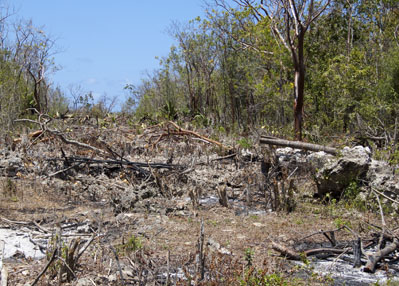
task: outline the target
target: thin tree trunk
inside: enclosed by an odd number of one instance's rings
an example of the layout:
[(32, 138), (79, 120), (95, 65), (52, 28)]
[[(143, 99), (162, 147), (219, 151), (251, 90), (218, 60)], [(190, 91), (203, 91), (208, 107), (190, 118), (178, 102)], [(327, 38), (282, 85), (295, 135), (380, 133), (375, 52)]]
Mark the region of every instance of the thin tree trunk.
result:
[(232, 128), (234, 128), (236, 116), (235, 109), (235, 104), (236, 102), (234, 94), (234, 89), (233, 85), (232, 80), (230, 80), (229, 85), (229, 92), (231, 104), (231, 114), (232, 124)]
[(302, 32), (298, 37), (297, 54), (293, 52), (295, 72), (294, 91), (295, 100), (294, 105), (294, 119), (295, 117), (294, 123), (295, 137), (297, 141), (302, 141), (302, 127), (303, 119), (304, 97), (305, 70), (304, 59), (304, 52), (303, 54), (304, 46), (304, 33)]
[(41, 114), (42, 110), (40, 98), (40, 94), (39, 91), (40, 87), (40, 83), (35, 82), (34, 87), (34, 98), (36, 102), (36, 108)]
[(187, 66), (189, 65), (187, 63), (185, 67), (186, 68), (187, 76), (187, 83), (189, 94), (189, 102), (191, 111), (193, 111), (195, 108), (195, 95), (193, 91), (191, 80), (191, 75), (192, 71), (191, 67)]
[(347, 5), (348, 3), (349, 7), (347, 11), (348, 15), (348, 25), (347, 42), (347, 55), (349, 61), (349, 59), (352, 47), (352, 38), (353, 40), (352, 31), (352, 5), (349, 0), (347, 0)]

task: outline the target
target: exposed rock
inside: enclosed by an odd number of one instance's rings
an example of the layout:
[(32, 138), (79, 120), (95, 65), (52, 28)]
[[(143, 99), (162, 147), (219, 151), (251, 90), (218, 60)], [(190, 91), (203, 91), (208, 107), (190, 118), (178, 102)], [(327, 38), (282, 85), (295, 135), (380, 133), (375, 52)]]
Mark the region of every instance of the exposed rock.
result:
[(381, 190), (385, 187), (385, 183), (393, 177), (393, 170), (391, 166), (386, 162), (383, 161), (371, 160), (367, 174), (367, 177), (369, 181), (369, 185), (378, 189)]
[(110, 274), (108, 278), (109, 282), (116, 282), (117, 280), (117, 275), (115, 274)]
[(226, 248), (221, 246), (221, 245), (211, 238), (209, 238), (207, 244), (209, 247), (211, 251), (215, 251), (220, 253), (221, 254), (230, 255), (232, 254), (230, 250), (226, 249)]
[(296, 170), (296, 174), (304, 174), (315, 173), (329, 163), (335, 160), (335, 156), (326, 153), (322, 151), (318, 152), (314, 152), (304, 151), (299, 149), (295, 149), (288, 147), (284, 148), (278, 148), (276, 151), (276, 157), (277, 155), (279, 165), (287, 169), (290, 173)]
[(303, 173), (307, 174), (312, 173), (316, 173), (315, 180), (318, 188), (317, 195), (322, 197), (329, 193), (338, 199), (351, 182), (361, 180), (367, 185), (377, 190), (382, 192), (387, 196), (393, 199), (399, 198), (399, 174), (395, 174), (395, 168), (391, 166), (386, 162), (371, 159), (371, 153), (369, 147), (357, 146), (352, 148), (346, 147), (342, 150), (340, 156), (335, 156), (322, 152), (305, 152), (298, 149), (288, 148), (280, 148), (276, 150), (279, 166), (286, 169), (290, 173), (297, 168), (296, 175)]
[(40, 251), (39, 247), (32, 243), (28, 233), (20, 232), (11, 229), (7, 229), (1, 228), (0, 231), (0, 240), (4, 241), (5, 243), (4, 253), (3, 254), (5, 259), (13, 257), (26, 257), (24, 258), (30, 257), (34, 259), (42, 259), (45, 255)]
[(329, 193), (334, 197), (339, 197), (348, 186), (352, 182), (360, 179), (364, 179), (369, 168), (370, 158), (370, 150), (361, 146), (357, 146), (353, 148), (345, 147), (342, 151), (341, 156), (327, 164), (316, 174), (316, 182), (319, 196), (324, 196)]
[(255, 161), (261, 160), (262, 158), (255, 153), (250, 151), (249, 149), (242, 149), (241, 152), (241, 156), (243, 160), (252, 162)]
[(295, 162), (302, 163), (306, 162), (306, 160), (305, 151), (299, 149), (295, 149), (288, 147), (284, 148), (279, 148), (276, 150), (276, 154), (278, 158), (279, 162), (283, 164), (287, 162)]
[(276, 154), (278, 161), (279, 166), (286, 170), (288, 174), (286, 175), (288, 175), (295, 171), (295, 175), (307, 173), (308, 167), (306, 156), (307, 152), (299, 149), (295, 149), (288, 147), (285, 148), (279, 148), (276, 150)]
[(122, 212), (128, 211), (132, 209), (139, 199), (137, 193), (133, 187), (129, 187), (124, 190), (117, 193), (112, 197), (111, 206), (112, 206), (115, 213), (118, 214)]
[(24, 168), (23, 162), (21, 158), (18, 157), (11, 154), (9, 154), (9, 157), (4, 158), (0, 160), (0, 175), (10, 177), (14, 177), (19, 172), (23, 172)]
[(76, 284), (76, 286), (89, 286), (93, 285), (93, 283), (90, 279), (86, 278), (82, 278), (78, 280)]
[(399, 196), (399, 175), (395, 173), (395, 169), (386, 162), (382, 161), (372, 160), (371, 161), (367, 175), (367, 181), (369, 182), (369, 186), (378, 191), (383, 192), (387, 196), (393, 199), (397, 199)]
[(307, 158), (307, 162), (317, 171), (324, 167), (326, 165), (330, 163), (334, 160), (335, 156), (328, 154), (323, 151), (319, 151), (321, 152), (314, 152), (308, 155)]

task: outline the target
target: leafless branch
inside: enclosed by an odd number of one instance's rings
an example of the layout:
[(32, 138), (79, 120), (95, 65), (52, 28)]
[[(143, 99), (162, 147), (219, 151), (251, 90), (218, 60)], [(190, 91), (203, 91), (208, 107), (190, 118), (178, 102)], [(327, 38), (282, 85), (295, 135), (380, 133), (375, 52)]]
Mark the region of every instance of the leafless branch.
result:
[(51, 264), (52, 264), (56, 257), (57, 251), (58, 253), (58, 248), (55, 248), (52, 254), (50, 259), (44, 268), (39, 274), (31, 285), (32, 286), (36, 285), (37, 283), (40, 279), (45, 273)]

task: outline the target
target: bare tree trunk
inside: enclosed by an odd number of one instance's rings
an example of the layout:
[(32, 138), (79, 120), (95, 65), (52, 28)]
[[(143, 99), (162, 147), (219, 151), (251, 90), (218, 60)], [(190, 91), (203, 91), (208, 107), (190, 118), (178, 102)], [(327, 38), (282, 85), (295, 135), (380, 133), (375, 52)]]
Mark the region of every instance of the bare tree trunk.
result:
[(293, 51), (294, 63), (295, 72), (294, 91), (295, 100), (294, 105), (294, 123), (295, 137), (297, 141), (302, 141), (302, 131), (303, 119), (304, 97), (304, 91), (305, 73), (304, 54), (303, 49), (304, 51), (304, 37), (305, 35), (302, 31), (298, 37), (297, 53)]
[(230, 80), (229, 85), (229, 92), (231, 103), (231, 116), (232, 128), (234, 128), (236, 116), (235, 110), (236, 110), (235, 106), (236, 102), (234, 94), (234, 89), (232, 80)]
[(40, 98), (40, 94), (39, 89), (40, 91), (40, 83), (36, 82), (34, 84), (34, 98), (36, 102), (36, 106), (35, 108), (40, 112), (42, 112), (42, 108)]
[(191, 66), (190, 68), (186, 62), (186, 67), (185, 65), (187, 76), (187, 85), (189, 93), (189, 102), (190, 106), (189, 106), (191, 110), (195, 110), (195, 96), (192, 85), (191, 80), (191, 75), (192, 71)]
[(352, 33), (352, 5), (349, 0), (346, 1), (349, 6), (348, 13), (348, 24), (347, 41), (347, 56), (349, 60), (350, 53), (351, 53), (353, 36)]

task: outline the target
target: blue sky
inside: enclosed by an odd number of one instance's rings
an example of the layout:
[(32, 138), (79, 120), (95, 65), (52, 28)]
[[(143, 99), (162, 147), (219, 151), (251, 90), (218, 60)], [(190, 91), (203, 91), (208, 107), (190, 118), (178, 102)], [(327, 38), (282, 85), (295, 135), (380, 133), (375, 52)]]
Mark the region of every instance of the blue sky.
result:
[(146, 71), (150, 72), (159, 66), (156, 57), (167, 56), (170, 48), (175, 41), (165, 32), (174, 20), (184, 23), (198, 16), (203, 16), (205, 10), (203, 0), (155, 0), (151, 1), (129, 0), (116, 0), (112, 1), (96, 0), (10, 0), (9, 4), (17, 10), (17, 18), (32, 19), (35, 26), (42, 27), (47, 34), (56, 39), (56, 43), (60, 52), (55, 55), (55, 62), (62, 68), (50, 77), (67, 93), (69, 84), (80, 85), (86, 91), (91, 91), (98, 97), (105, 93), (110, 97), (119, 96), (119, 104), (123, 102), (125, 93), (123, 87), (127, 84), (139, 84), (141, 79), (145, 77)]

